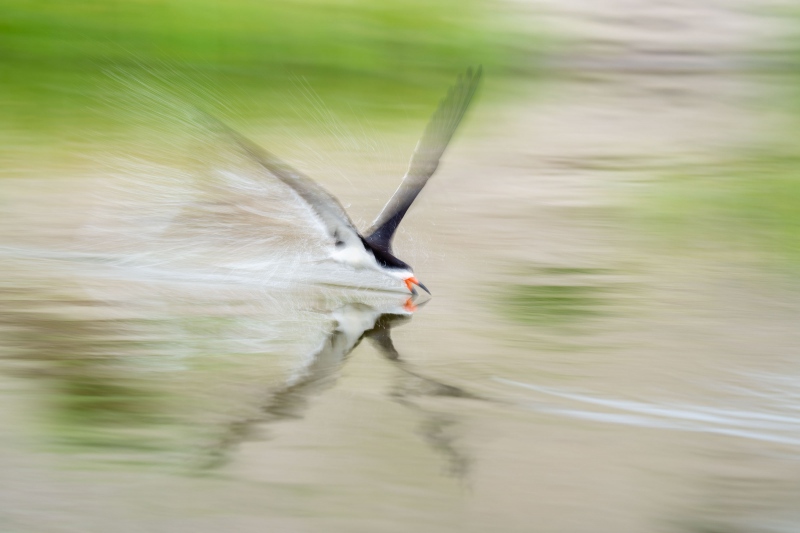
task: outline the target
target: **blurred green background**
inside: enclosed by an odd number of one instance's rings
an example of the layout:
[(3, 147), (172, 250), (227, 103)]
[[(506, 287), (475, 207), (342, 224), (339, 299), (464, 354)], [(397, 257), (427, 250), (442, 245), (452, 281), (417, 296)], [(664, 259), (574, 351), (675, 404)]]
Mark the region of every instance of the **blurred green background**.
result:
[(532, 71), (541, 40), (506, 7), (479, 0), (394, 0), (377, 2), (368, 0), (86, 0), (75, 2), (12, 0), (4, 1), (0, 21), (0, 93), (4, 110), (0, 117), (0, 130), (11, 137), (28, 134), (45, 143), (65, 139), (81, 128), (122, 127), (102, 104), (121, 87), (109, 82), (109, 74), (165, 80), (174, 92), (217, 103), (239, 118), (259, 120), (287, 118), (289, 95), (305, 89), (317, 94), (327, 108), (345, 117), (398, 119), (426, 117), (454, 76), (472, 65), (482, 64), (494, 79)]

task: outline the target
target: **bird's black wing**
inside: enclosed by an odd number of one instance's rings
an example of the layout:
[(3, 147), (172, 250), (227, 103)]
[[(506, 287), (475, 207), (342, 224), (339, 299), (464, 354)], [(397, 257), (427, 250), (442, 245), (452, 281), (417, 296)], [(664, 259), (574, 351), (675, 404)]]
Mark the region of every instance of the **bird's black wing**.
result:
[(367, 242), (373, 247), (384, 252), (391, 253), (391, 242), (398, 225), (413, 202), (437, 168), (441, 157), (465, 113), (475, 92), (483, 71), (479, 66), (476, 70), (468, 69), (465, 75), (459, 77), (456, 83), (448, 92), (433, 115), (416, 147), (407, 171), (400, 186), (384, 207), (372, 225), (365, 233)]

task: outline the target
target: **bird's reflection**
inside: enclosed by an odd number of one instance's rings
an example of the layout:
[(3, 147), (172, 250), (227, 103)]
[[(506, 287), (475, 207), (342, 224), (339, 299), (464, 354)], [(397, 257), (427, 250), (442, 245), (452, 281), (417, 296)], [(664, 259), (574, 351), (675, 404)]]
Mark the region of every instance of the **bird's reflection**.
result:
[(276, 392), (264, 409), (265, 413), (277, 419), (301, 418), (308, 405), (310, 398), (331, 388), (335, 383), (344, 360), (360, 343), (377, 321), (383, 316), (403, 316), (408, 313), (411, 306), (392, 308), (383, 313), (364, 303), (348, 303), (330, 313), (334, 323), (332, 330), (318, 351), (313, 354), (308, 365), (297, 375), (288, 382), (286, 387)]
[(483, 398), (456, 387), (422, 375), (401, 358), (391, 339), (391, 329), (407, 322), (412, 317), (405, 315), (383, 314), (376, 321), (373, 327), (364, 334), (387, 360), (391, 361), (401, 373), (394, 385), (391, 395), (394, 400), (418, 413), (422, 418), (419, 431), (420, 435), (430, 447), (443, 455), (447, 461), (447, 474), (464, 479), (468, 473), (471, 462), (470, 457), (459, 448), (454, 430), (459, 421), (458, 417), (426, 409), (413, 401), (415, 397), (428, 396), (475, 399), (482, 400)]
[(420, 417), (419, 434), (432, 449), (446, 457), (448, 474), (461, 478), (467, 475), (471, 461), (467, 454), (460, 448), (454, 431), (459, 422), (458, 417), (436, 411), (415, 402), (416, 398), (428, 396), (482, 400), (482, 398), (456, 386), (446, 384), (423, 375), (403, 360), (391, 338), (391, 330), (410, 321), (414, 312), (428, 301), (417, 304), (409, 299), (404, 306), (377, 307), (361, 303), (348, 303), (331, 312), (332, 324), (330, 333), (321, 346), (310, 358), (308, 364), (282, 387), (270, 394), (261, 411), (262, 416), (232, 424), (224, 438), (213, 452), (214, 459), (206, 466), (216, 466), (225, 461), (230, 451), (237, 443), (254, 438), (257, 430), (276, 422), (302, 418), (312, 399), (333, 387), (347, 358), (364, 339), (368, 339), (382, 356), (399, 371), (391, 389), (390, 396), (393, 400), (412, 410)]
[(378, 351), (400, 371), (390, 394), (394, 400), (417, 413), (420, 417), (419, 434), (430, 447), (444, 456), (447, 462), (447, 473), (456, 477), (463, 478), (468, 474), (471, 459), (458, 445), (456, 432), (459, 421), (459, 417), (429, 409), (413, 400), (427, 396), (482, 400), (484, 399), (456, 386), (450, 385), (424, 375), (402, 359), (391, 338), (391, 330), (409, 321), (412, 316), (386, 313), (381, 315), (370, 330), (366, 331), (363, 336), (371, 341)]

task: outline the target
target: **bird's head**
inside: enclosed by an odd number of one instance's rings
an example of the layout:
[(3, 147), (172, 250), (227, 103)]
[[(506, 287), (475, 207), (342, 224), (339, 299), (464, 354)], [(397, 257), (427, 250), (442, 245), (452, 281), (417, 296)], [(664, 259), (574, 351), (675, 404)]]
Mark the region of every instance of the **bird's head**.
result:
[(376, 259), (377, 264), (383, 267), (382, 271), (393, 277), (402, 281), (413, 295), (417, 295), (416, 287), (422, 288), (426, 293), (431, 294), (430, 292), (415, 276), (411, 266), (388, 253), (373, 249), (372, 251)]

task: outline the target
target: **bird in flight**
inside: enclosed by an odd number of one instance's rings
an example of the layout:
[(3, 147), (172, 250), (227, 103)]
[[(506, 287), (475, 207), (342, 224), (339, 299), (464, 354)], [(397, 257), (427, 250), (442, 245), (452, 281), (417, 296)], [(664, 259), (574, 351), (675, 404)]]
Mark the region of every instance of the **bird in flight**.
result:
[(431, 293), (417, 278), (411, 266), (396, 257), (392, 249), (392, 239), (403, 217), (436, 169), (447, 146), (464, 115), (476, 91), (482, 72), (480, 66), (476, 70), (468, 69), (465, 74), (460, 76), (439, 104), (416, 146), (407, 171), (399, 187), (384, 207), (371, 226), (363, 234), (358, 231), (340, 202), (319, 184), (291, 167), (238, 133), (225, 126), (227, 132), (247, 155), (271, 175), (292, 189), (311, 209), (335, 243), (331, 255), (331, 259), (358, 269), (372, 269), (402, 281), (412, 294), (417, 295), (415, 286)]

